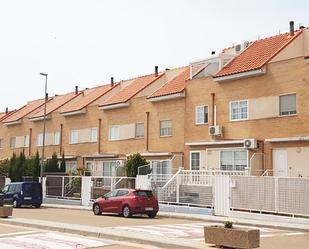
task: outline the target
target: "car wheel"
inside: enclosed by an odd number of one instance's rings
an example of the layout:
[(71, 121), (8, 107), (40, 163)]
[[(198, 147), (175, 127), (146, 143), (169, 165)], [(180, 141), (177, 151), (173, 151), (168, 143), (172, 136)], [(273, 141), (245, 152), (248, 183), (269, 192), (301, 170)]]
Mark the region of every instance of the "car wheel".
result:
[(19, 208), (20, 206), (15, 198), (13, 201), (13, 208)]
[(126, 205), (126, 206), (123, 207), (122, 213), (123, 217), (128, 218), (132, 216), (131, 212), (130, 207)]
[(95, 215), (101, 215), (102, 213), (100, 209), (100, 207), (98, 203), (95, 203), (93, 207), (93, 211)]
[(155, 218), (157, 214), (156, 212), (152, 213), (149, 213), (147, 214), (149, 218)]

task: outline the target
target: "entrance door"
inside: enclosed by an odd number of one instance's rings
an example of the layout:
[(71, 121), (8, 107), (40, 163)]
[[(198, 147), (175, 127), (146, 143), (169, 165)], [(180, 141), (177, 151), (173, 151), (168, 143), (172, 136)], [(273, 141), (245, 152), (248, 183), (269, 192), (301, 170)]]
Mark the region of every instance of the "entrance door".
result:
[(273, 164), (274, 176), (281, 176), (286, 177), (287, 175), (287, 151), (284, 149), (275, 149), (277, 150), (273, 150)]

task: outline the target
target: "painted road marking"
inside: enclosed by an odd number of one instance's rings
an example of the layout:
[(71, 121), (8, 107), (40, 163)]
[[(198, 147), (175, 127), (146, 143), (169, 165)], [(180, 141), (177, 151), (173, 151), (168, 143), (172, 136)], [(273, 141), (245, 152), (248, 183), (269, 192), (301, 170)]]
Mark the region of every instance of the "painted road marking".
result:
[(92, 247), (97, 247), (110, 245), (112, 243), (108, 243), (101, 241), (90, 239), (72, 236), (65, 235), (61, 235), (56, 233), (36, 233), (38, 234), (24, 235), (14, 236), (12, 237), (0, 238), (0, 248), (11, 249), (18, 249), (22, 248), (29, 249), (56, 249), (54, 248), (61, 249), (84, 249)]
[(4, 234), (0, 234), (0, 237), (4, 237), (15, 236), (19, 235), (32, 234), (37, 233), (37, 231), (21, 231), (23, 232), (8, 233)]
[[(188, 238), (194, 240), (204, 240), (204, 226), (219, 225), (214, 223), (191, 223), (187, 224), (179, 224), (157, 225), (153, 225), (133, 226), (127, 227), (129, 226), (122, 226), (114, 227), (114, 229), (136, 232), (152, 235), (162, 236), (170, 238)], [(285, 236), (290, 235), (288, 236), (304, 234), (305, 233), (295, 233), (295, 232), (271, 228), (265, 228), (249, 226), (235, 225), (235, 227), (242, 227), (258, 229), (260, 230), (261, 237)]]

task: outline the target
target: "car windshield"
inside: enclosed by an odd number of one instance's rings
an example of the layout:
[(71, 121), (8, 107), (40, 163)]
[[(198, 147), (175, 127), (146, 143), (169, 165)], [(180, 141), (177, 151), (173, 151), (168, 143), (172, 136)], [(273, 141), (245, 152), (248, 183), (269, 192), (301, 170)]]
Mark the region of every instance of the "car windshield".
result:
[(153, 197), (152, 191), (137, 191), (133, 193), (137, 196), (144, 197)]

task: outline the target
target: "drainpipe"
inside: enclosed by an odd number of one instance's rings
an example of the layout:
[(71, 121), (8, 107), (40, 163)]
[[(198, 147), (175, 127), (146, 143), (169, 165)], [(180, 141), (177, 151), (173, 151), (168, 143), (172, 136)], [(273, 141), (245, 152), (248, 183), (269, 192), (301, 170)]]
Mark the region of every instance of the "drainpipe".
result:
[(215, 93), (211, 93), (211, 104), (212, 112), (211, 125), (214, 126), (215, 125), (214, 121), (215, 117), (215, 108), (214, 103)]
[(31, 156), (31, 152), (32, 142), (32, 128), (30, 128), (29, 131), (29, 150), (28, 155)]
[(149, 112), (146, 112), (146, 143), (145, 150), (148, 151), (149, 147)]
[(100, 119), (102, 118), (98, 119), (99, 124), (97, 125), (99, 126), (98, 129), (98, 154), (100, 154), (101, 148), (101, 127), (102, 119)]
[(59, 152), (60, 150), (60, 155), (62, 155), (62, 147), (63, 143), (62, 145), (63, 131), (63, 124), (60, 124), (60, 144), (59, 148), (60, 146)]

